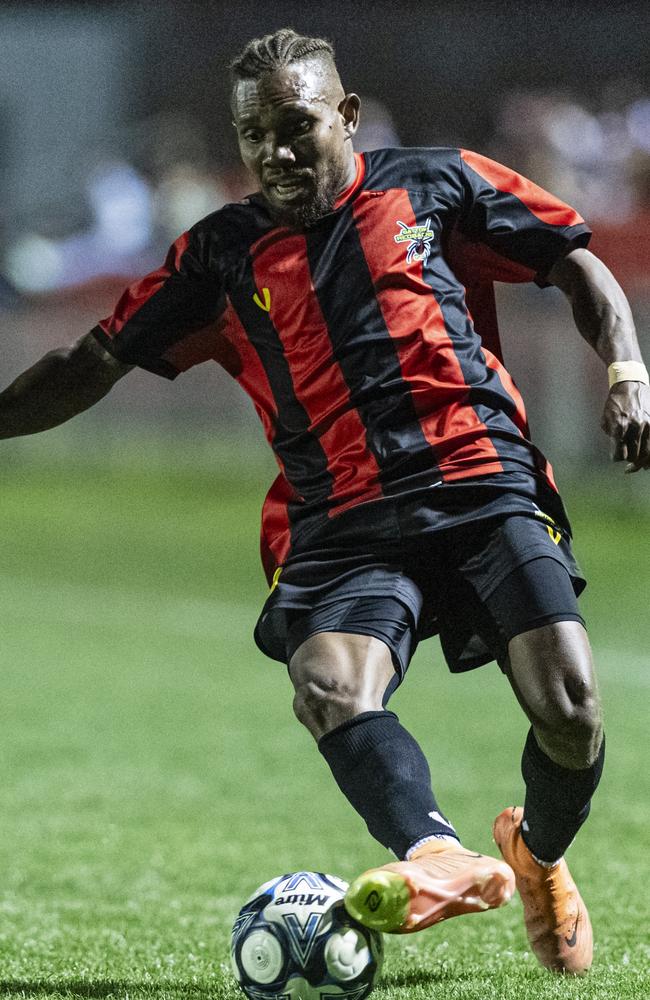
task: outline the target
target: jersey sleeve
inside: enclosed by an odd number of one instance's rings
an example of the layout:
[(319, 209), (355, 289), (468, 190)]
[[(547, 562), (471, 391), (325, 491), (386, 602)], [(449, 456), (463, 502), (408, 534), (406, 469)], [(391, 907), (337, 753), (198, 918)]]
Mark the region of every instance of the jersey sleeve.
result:
[(575, 210), (550, 193), (509, 168), (476, 153), (461, 148), (460, 155), (464, 201), (457, 224), (459, 229), (468, 240), (481, 244), (488, 249), (483, 265), (486, 271), (492, 270), (495, 280), (516, 281), (534, 280), (540, 287), (548, 287), (547, 275), (555, 262), (573, 249), (587, 246), (592, 232)]
[(99, 322), (92, 332), (103, 346), (119, 360), (171, 379), (191, 367), (214, 356), (215, 326), (224, 309), (225, 301), (219, 275), (214, 268), (208, 268), (206, 247), (207, 233), (198, 226), (181, 235), (170, 248), (162, 266), (128, 287), (121, 296), (111, 316)]

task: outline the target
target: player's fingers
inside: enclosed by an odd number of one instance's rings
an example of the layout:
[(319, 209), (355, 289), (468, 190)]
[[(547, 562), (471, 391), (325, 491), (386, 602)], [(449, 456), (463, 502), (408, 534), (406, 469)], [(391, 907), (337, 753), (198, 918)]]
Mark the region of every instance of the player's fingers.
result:
[(601, 422), (601, 426), (607, 435), (615, 441), (624, 439), (629, 425), (629, 419), (621, 410), (619, 406), (615, 405), (615, 401), (608, 399), (603, 411)]
[(650, 423), (646, 423), (643, 427), (639, 443), (638, 461), (642, 463), (646, 469), (650, 464)]
[(607, 404), (604, 410), (602, 416), (600, 424), (602, 429), (606, 434), (611, 435), (613, 431), (613, 424), (612, 417), (609, 406)]
[(623, 436), (623, 440), (627, 448), (627, 459), (634, 464), (638, 463), (643, 430), (643, 426), (635, 422), (631, 422), (628, 426)]
[(631, 473), (639, 471), (642, 469), (650, 469), (650, 424), (645, 424), (641, 429), (637, 444), (636, 452), (635, 456), (629, 456), (632, 460), (631, 464), (625, 469), (626, 473)]

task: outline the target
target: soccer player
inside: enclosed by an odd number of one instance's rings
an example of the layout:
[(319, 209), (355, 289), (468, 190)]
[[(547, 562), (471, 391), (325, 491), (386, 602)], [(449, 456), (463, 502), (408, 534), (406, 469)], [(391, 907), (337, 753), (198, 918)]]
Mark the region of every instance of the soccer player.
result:
[[(396, 933), (418, 930), (450, 916), (501, 906), (519, 888), (532, 949), (548, 969), (576, 973), (587, 971), (593, 958), (590, 918), (562, 857), (587, 816), (605, 759), (601, 714), (588, 639), (576, 599), (585, 583), (572, 554), (570, 526), (548, 463), (530, 441), (522, 399), (501, 360), (492, 287), (494, 279), (559, 286), (571, 302), (576, 326), (610, 371), (603, 425), (630, 472), (650, 468), (650, 392), (626, 298), (608, 269), (586, 249), (590, 231), (575, 211), (515, 172), (476, 153), (454, 148), (385, 149), (358, 156), (351, 145), (359, 117), (359, 97), (343, 91), (329, 43), (285, 29), (249, 43), (232, 65), (232, 111), (242, 157), (260, 190), (208, 216), (173, 243), (163, 267), (127, 288), (112, 315), (71, 347), (48, 353), (0, 395), (0, 434), (4, 437), (43, 431), (90, 407), (135, 365), (168, 378), (206, 360), (218, 361), (251, 396), (281, 470), (263, 505), (262, 552), (271, 590), (255, 629), (256, 641), (269, 656), (287, 664), (295, 690), (295, 715), (311, 731), (342, 792), (397, 861), (359, 875), (346, 895), (349, 912), (368, 925)], [(417, 641), (437, 632), (450, 670), (463, 671), (497, 659), (531, 725), (523, 751), (524, 807), (504, 809), (493, 826), (503, 861), (466, 850), (434, 797), (424, 753), (385, 704), (405, 674)]]

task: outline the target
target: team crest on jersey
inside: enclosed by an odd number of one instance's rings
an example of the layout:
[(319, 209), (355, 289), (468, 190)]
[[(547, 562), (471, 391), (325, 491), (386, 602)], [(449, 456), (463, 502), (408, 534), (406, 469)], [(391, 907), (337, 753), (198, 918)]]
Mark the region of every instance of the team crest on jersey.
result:
[(422, 261), (426, 262), (431, 252), (431, 243), (435, 237), (435, 232), (430, 228), (431, 220), (429, 216), (424, 225), (408, 226), (398, 219), (396, 223), (400, 228), (400, 233), (393, 237), (396, 244), (408, 243), (406, 259), (408, 264), (414, 261)]

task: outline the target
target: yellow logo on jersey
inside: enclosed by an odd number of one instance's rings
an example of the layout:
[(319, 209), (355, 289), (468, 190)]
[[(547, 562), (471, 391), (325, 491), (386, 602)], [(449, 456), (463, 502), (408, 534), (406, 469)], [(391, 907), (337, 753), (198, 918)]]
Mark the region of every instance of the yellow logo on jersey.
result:
[(275, 570), (273, 577), (270, 589), (270, 594), (277, 587), (279, 580), (283, 567), (281, 566)]
[(271, 299), (269, 288), (267, 287), (262, 288), (263, 303), (256, 291), (253, 297), (254, 301), (258, 307), (264, 311), (268, 312), (270, 311)]

